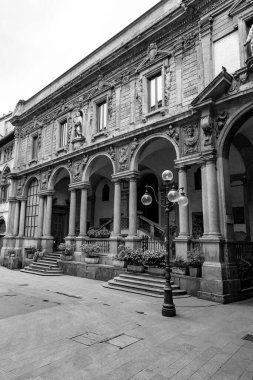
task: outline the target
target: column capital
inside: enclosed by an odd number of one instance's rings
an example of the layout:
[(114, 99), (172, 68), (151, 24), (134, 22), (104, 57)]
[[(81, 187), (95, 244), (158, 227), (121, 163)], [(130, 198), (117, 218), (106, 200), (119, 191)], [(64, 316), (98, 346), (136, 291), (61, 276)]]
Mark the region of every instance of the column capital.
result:
[(82, 189), (89, 189), (91, 186), (90, 182), (79, 182), (75, 183), (71, 183), (68, 188), (69, 188), (69, 191), (73, 190)]
[(134, 177), (137, 178), (139, 178), (140, 175), (138, 171), (132, 170), (134, 171), (127, 170), (129, 171), (126, 171), (114, 174), (111, 176), (112, 180), (112, 181), (127, 180)]
[(201, 156), (202, 166), (203, 164), (205, 165), (211, 163), (215, 163), (217, 158), (217, 153), (215, 149), (205, 152), (203, 152)]
[(8, 197), (8, 202), (14, 202), (18, 201), (17, 197), (13, 196), (12, 197)]
[(47, 190), (45, 191), (42, 193), (41, 191), (40, 194), (41, 196), (42, 194), (46, 196), (53, 196), (55, 192), (54, 190)]
[(22, 202), (27, 201), (27, 197), (25, 196), (18, 196), (17, 195), (16, 200)]

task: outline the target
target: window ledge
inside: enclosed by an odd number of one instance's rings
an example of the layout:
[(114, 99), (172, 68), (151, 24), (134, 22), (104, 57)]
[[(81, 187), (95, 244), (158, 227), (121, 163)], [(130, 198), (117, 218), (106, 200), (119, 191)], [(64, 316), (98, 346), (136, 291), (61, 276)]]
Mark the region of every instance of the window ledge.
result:
[(147, 119), (159, 114), (162, 116), (165, 116), (167, 112), (167, 108), (166, 107), (163, 107), (159, 108), (155, 110), (144, 115), (143, 114), (142, 121), (144, 124), (147, 120)]
[(102, 131), (97, 133), (92, 136), (92, 141), (94, 141), (98, 138), (102, 136), (108, 137), (108, 133), (106, 129), (105, 131)]

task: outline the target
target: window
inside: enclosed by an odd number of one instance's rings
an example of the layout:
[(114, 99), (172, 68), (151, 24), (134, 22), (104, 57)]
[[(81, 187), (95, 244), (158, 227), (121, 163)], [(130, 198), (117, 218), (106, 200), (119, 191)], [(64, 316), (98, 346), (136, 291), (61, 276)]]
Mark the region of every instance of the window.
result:
[(1, 203), (6, 203), (8, 199), (8, 185), (5, 185), (1, 187)]
[(162, 93), (162, 77), (161, 73), (160, 73), (155, 76), (149, 79), (149, 108), (150, 112), (151, 112), (161, 107), (162, 107), (162, 98), (163, 100)]
[(213, 43), (214, 57), (214, 75), (217, 76), (222, 70), (222, 66), (226, 68), (229, 73), (232, 73), (240, 68), (239, 44), (239, 40), (238, 31), (236, 31), (224, 37)]
[(62, 148), (60, 147), (65, 147), (67, 144), (67, 120), (64, 121), (60, 123), (59, 141), (59, 147)]
[(0, 203), (4, 203), (8, 201), (8, 192), (9, 184), (8, 175), (10, 174), (10, 170), (7, 166), (4, 171), (2, 175), (1, 182)]
[(32, 150), (32, 159), (35, 160), (38, 158), (38, 135), (34, 136), (33, 135)]
[(105, 101), (97, 105), (97, 128), (98, 132), (102, 132), (107, 126), (107, 102)]
[(38, 183), (37, 179), (34, 179), (31, 183), (28, 191), (27, 198), (26, 208), (25, 227), (25, 236), (30, 237), (34, 237), (36, 228), (37, 227), (38, 211), (39, 206), (38, 187)]

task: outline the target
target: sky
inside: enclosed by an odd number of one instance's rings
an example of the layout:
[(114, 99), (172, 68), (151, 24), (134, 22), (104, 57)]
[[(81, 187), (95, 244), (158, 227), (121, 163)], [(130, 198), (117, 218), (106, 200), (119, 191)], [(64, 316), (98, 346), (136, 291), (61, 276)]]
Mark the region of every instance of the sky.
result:
[(70, 68), (160, 1), (156, 0), (67, 0), (0, 0), (0, 116), (14, 110), (15, 106), (20, 99), (28, 99)]

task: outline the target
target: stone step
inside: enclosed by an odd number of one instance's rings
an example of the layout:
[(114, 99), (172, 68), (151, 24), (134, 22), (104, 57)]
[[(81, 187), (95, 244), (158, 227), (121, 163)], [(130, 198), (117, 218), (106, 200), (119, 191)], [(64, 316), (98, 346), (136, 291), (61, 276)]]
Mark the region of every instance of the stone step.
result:
[(62, 272), (62, 271), (59, 267), (57, 268), (52, 268), (37, 266), (34, 264), (30, 264), (30, 265), (24, 268), (25, 269), (29, 269), (27, 268), (34, 270), (34, 271), (45, 272), (47, 271), (53, 273), (51, 272), (59, 273), (57, 272)]
[(56, 273), (44, 272), (44, 273), (42, 272), (34, 271), (30, 269), (24, 269), (26, 268), (22, 269), (21, 268), (21, 272), (32, 274), (44, 276), (60, 276), (64, 274), (62, 272)]
[[(150, 282), (145, 279), (145, 281), (144, 281), (140, 279), (125, 278), (124, 276), (119, 275), (113, 279), (115, 282), (125, 284), (134, 284), (142, 286), (151, 288), (164, 289), (165, 281), (164, 279), (162, 282), (160, 282), (150, 281)], [(179, 286), (171, 283), (171, 287), (174, 289), (179, 289)]]
[[(116, 284), (116, 283), (112, 285), (112, 284), (105, 283), (104, 285), (103, 283), (103, 287), (121, 291), (127, 292), (149, 296), (159, 298), (163, 298), (164, 296), (164, 292), (159, 293), (150, 291), (144, 291), (144, 290), (140, 288), (141, 289), (127, 287), (123, 287)], [(173, 298), (182, 297), (182, 298), (187, 297), (191, 297), (183, 290), (174, 290), (173, 293)]]
[(43, 260), (39, 260), (35, 262), (32, 263), (35, 263), (39, 265), (42, 265), (48, 267), (58, 267), (58, 264), (56, 263), (51, 262), (47, 262)]
[[(146, 286), (137, 284), (138, 283), (124, 283), (112, 280), (109, 280), (108, 283), (109, 286), (114, 288), (114, 286), (119, 287), (125, 289), (138, 290), (146, 293), (150, 293), (155, 294), (162, 295), (164, 294), (164, 290), (161, 286), (161, 288), (155, 288), (149, 287), (147, 284)], [(186, 294), (186, 291), (182, 290), (181, 291), (178, 287), (175, 289), (172, 288), (173, 294), (181, 295)]]
[[(126, 278), (139, 280), (145, 282), (152, 282), (160, 284), (164, 284), (165, 280), (165, 277), (163, 276), (153, 276), (144, 273), (140, 275), (141, 274), (136, 274), (129, 272), (124, 272), (126, 273), (121, 273), (119, 276), (123, 278)], [(172, 281), (171, 282), (172, 284)]]

